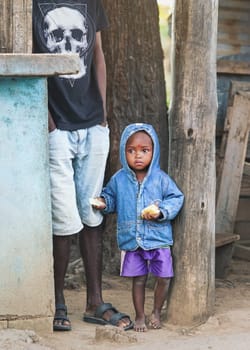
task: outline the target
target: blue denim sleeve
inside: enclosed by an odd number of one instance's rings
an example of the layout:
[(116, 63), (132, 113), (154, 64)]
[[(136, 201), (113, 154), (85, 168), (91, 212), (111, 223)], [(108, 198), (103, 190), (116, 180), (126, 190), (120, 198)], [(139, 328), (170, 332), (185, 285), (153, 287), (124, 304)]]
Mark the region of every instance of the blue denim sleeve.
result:
[(101, 211), (105, 214), (113, 213), (116, 212), (116, 187), (115, 183), (114, 178), (111, 178), (109, 182), (107, 184), (103, 189), (101, 193), (101, 198), (102, 196), (105, 200), (106, 204), (106, 208)]
[(166, 175), (162, 180), (163, 199), (159, 204), (159, 209), (160, 209), (163, 216), (159, 221), (168, 220), (173, 220), (177, 215), (181, 209), (183, 205), (184, 201), (184, 195), (181, 191), (177, 186), (175, 182), (171, 179), (171, 177), (166, 174)]

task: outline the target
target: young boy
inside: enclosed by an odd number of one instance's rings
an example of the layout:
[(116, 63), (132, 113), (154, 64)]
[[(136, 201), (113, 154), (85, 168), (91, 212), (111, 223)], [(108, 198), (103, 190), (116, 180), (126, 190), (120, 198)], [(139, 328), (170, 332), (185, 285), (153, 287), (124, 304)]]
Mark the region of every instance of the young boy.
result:
[(183, 204), (184, 196), (175, 183), (159, 166), (160, 151), (158, 137), (153, 127), (149, 124), (135, 123), (126, 127), (121, 137), (120, 148), (120, 157), (122, 168), (114, 174), (102, 192), (100, 197), (95, 199), (92, 203), (93, 207), (107, 213), (117, 212), (117, 237), (118, 245), (122, 252), (121, 276), (133, 277), (132, 295), (135, 312), (134, 331), (143, 332), (147, 330), (145, 312), (144, 314), (145, 291), (147, 277), (149, 272), (156, 276), (156, 282), (154, 296), (154, 304), (149, 323), (150, 328), (157, 329), (161, 328), (160, 316), (163, 304), (166, 299), (170, 281), (173, 276), (172, 258), (170, 248), (173, 244), (171, 220), (175, 218)]

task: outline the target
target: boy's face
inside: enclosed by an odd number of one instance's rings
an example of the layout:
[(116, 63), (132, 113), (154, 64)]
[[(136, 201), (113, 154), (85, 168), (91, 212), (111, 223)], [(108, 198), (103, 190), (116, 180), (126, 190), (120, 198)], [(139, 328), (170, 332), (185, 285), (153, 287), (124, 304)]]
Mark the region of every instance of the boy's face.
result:
[(126, 144), (125, 153), (126, 151), (126, 159), (129, 166), (132, 170), (136, 171), (140, 171), (147, 170), (151, 162), (153, 154), (153, 145), (151, 137), (145, 132), (141, 131), (139, 131), (132, 135), (128, 140)]

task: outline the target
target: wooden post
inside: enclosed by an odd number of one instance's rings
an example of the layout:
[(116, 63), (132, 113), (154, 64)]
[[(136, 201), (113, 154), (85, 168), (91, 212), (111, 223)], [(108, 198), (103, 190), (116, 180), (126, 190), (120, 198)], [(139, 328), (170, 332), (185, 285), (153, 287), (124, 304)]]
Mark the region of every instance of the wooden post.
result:
[(174, 261), (175, 271), (168, 308), (168, 321), (173, 324), (184, 325), (195, 325), (205, 322), (213, 312), (215, 289), (215, 187), (216, 183), (215, 168), (215, 131), (217, 108), (216, 83), (216, 56), (218, 1), (187, 0), (184, 5), (182, 0), (176, 0), (173, 22), (173, 90), (169, 121), (170, 139), (169, 173), (174, 177), (185, 195), (185, 202), (184, 207), (174, 226)]
[(0, 13), (1, 17), (0, 26), (0, 53), (32, 53), (32, 0), (24, 0), (20, 1), (14, 0), (1, 0), (0, 5)]
[(239, 198), (244, 165), (245, 161), (250, 125), (250, 98), (243, 93), (240, 92), (234, 95), (233, 100), (233, 106), (229, 107), (230, 115), (230, 127), (228, 133), (222, 169), (220, 177), (220, 182), (218, 188), (218, 194), (216, 210), (216, 233), (233, 233)]

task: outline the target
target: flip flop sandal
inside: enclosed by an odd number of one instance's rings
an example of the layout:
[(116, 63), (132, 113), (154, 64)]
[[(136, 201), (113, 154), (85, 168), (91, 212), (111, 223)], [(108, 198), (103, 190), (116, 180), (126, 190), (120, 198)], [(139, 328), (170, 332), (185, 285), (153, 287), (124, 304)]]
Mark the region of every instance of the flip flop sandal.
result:
[[(56, 310), (54, 319), (53, 324), (53, 330), (56, 331), (69, 331), (71, 330), (71, 326), (69, 318), (67, 316), (67, 309), (66, 305), (62, 304), (57, 304), (56, 306)], [(58, 311), (62, 311), (66, 314), (64, 315), (62, 315), (58, 314)], [(55, 321), (60, 321), (60, 323), (56, 323)], [(65, 324), (65, 320), (68, 323), (70, 324)]]
[[(94, 314), (95, 315), (89, 315), (85, 313), (83, 317), (83, 321), (90, 323), (98, 324), (103, 325), (110, 325), (117, 326), (118, 322), (124, 318), (128, 318), (130, 321), (129, 325), (123, 328), (125, 331), (133, 328), (133, 323), (128, 315), (124, 313), (119, 312), (116, 308), (113, 307), (111, 303), (104, 303), (100, 305), (99, 305), (96, 310)], [(113, 311), (113, 315), (111, 316), (109, 320), (104, 319), (103, 316), (104, 313), (109, 310)]]

